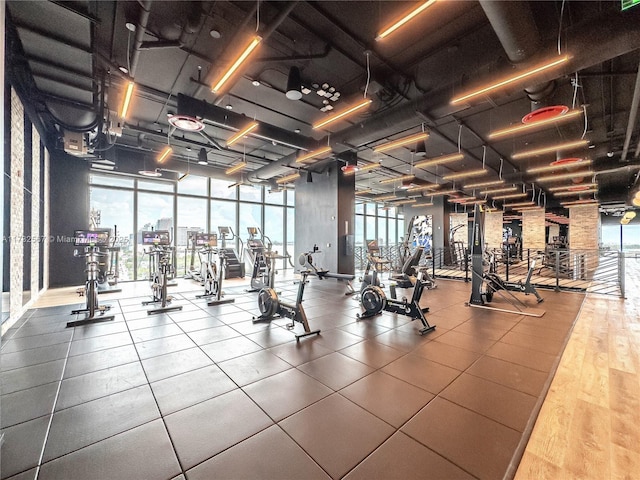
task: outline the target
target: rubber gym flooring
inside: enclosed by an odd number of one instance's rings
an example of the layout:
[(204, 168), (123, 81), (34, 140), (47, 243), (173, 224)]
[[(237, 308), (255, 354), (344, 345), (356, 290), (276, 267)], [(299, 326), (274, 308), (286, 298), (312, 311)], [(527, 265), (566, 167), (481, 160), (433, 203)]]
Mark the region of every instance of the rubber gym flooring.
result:
[[(438, 280), (438, 289), (423, 292), (421, 304), (430, 308), (427, 318), (437, 328), (423, 337), (416, 333), (421, 323), (389, 313), (358, 321), (359, 304), (345, 293), (344, 283), (312, 278), (305, 292), (304, 305), (312, 329), (321, 328), (321, 335), (296, 340), (283, 319), (254, 324), (251, 317), (257, 313), (257, 293), (245, 293), (239, 285), (224, 289), (236, 302), (210, 308), (192, 292), (174, 294), (183, 311), (149, 316), (139, 297), (101, 302), (113, 304), (116, 320), (67, 329), (71, 305), (30, 310), (3, 338), (0, 359), (2, 371), (1, 426), (4, 430), (0, 478), (16, 480), (39, 479), (340, 479), (495, 479), (512, 476), (568, 335), (584, 299), (583, 294), (543, 291), (545, 316), (538, 318), (467, 307), (471, 285), (460, 281)], [(293, 301), (297, 288), (291, 281), (277, 284), (283, 298)]]

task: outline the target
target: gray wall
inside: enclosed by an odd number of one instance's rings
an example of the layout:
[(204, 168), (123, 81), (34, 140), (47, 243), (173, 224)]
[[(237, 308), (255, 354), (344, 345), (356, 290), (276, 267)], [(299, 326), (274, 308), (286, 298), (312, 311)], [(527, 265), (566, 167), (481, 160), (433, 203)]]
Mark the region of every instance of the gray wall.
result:
[(89, 229), (89, 165), (85, 160), (71, 156), (59, 151), (51, 152), (50, 173), (50, 234), (52, 238), (50, 250), (50, 275), (49, 284), (51, 288), (79, 285), (83, 285), (85, 280), (84, 270), (85, 266), (83, 259), (73, 257), (74, 246), (72, 242), (66, 241), (66, 237), (72, 237), (75, 230)]
[(346, 250), (346, 235), (354, 235), (355, 205), (355, 176), (344, 176), (340, 168), (343, 162), (334, 162), (325, 173), (312, 173), (312, 182), (307, 182), (307, 175), (302, 175), (296, 183), (295, 228), (295, 246), (296, 258), (301, 253), (308, 251), (316, 244), (322, 252), (316, 256), (319, 266), (329, 270), (330, 272), (354, 274), (354, 258), (353, 253)]

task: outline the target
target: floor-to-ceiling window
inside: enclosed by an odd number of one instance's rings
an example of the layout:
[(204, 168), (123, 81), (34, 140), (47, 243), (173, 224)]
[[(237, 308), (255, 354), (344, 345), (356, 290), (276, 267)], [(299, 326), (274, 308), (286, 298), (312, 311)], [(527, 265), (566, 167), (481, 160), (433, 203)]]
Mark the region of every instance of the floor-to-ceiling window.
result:
[[(159, 180), (112, 174), (95, 173), (90, 176), (91, 221), (94, 227), (117, 229), (118, 244), (120, 248), (119, 267), (119, 281), (148, 279), (148, 259), (140, 242), (140, 232), (144, 230), (168, 230), (176, 250), (175, 266), (180, 276), (190, 260), (188, 246), (188, 232), (195, 231), (218, 233), (218, 227), (228, 226), (244, 241), (247, 236), (247, 226), (259, 227), (272, 241), (276, 250), (293, 254), (294, 236), (294, 202), (295, 196), (293, 191), (265, 192), (262, 186), (237, 185), (229, 181), (189, 175), (179, 181)], [(227, 247), (239, 248), (241, 244), (234, 242)], [(283, 262), (284, 268), (289, 262)]]

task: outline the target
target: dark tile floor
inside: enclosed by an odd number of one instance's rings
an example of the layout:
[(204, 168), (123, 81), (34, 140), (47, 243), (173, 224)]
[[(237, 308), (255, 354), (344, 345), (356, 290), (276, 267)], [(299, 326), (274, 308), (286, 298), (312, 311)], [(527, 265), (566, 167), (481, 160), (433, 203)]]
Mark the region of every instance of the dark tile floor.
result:
[[(422, 306), (430, 306), (429, 321), (438, 327), (424, 336), (416, 334), (420, 323), (389, 313), (357, 322), (358, 303), (345, 295), (343, 284), (312, 279), (306, 291), (304, 303), (312, 328), (321, 328), (321, 334), (296, 341), (285, 320), (254, 324), (250, 319), (258, 313), (256, 295), (235, 287), (226, 290), (236, 303), (214, 307), (194, 298), (196, 292), (175, 295), (183, 310), (149, 317), (137, 297), (112, 302), (116, 321), (66, 329), (71, 306), (32, 310), (4, 336), (0, 357), (2, 372), (1, 423), (4, 433), (1, 457), (1, 479), (61, 479), (321, 479), (502, 478), (525, 431), (584, 298), (579, 294), (543, 291), (545, 315), (539, 318), (466, 307), (471, 284), (441, 280), (437, 289), (423, 293)], [(288, 282), (278, 285), (284, 298), (293, 300), (297, 287)]]

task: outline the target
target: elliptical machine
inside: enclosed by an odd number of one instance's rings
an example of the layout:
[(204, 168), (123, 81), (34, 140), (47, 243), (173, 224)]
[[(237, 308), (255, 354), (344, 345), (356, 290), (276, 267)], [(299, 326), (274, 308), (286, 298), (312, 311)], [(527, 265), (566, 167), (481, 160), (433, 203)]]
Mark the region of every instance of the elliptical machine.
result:
[(269, 237), (262, 233), (258, 227), (247, 227), (249, 238), (247, 239), (245, 252), (252, 263), (252, 275), (250, 281), (251, 288), (246, 291), (251, 292), (255, 292), (260, 290), (265, 287), (274, 288), (276, 270), (275, 267), (275, 260), (289, 258), (284, 255), (279, 255), (277, 251), (272, 251), (272, 243)]
[(66, 327), (74, 327), (94, 323), (114, 320), (114, 315), (105, 315), (105, 312), (112, 307), (109, 305), (103, 306), (99, 305), (98, 296), (98, 289), (100, 265), (99, 259), (108, 255), (101, 248), (109, 248), (109, 230), (77, 230), (74, 234), (74, 246), (79, 247), (84, 247), (83, 253), (79, 253), (77, 248), (74, 251), (74, 257), (84, 257), (86, 262), (86, 267), (85, 272), (87, 275), (84, 289), (79, 292), (86, 297), (86, 308), (73, 310), (71, 314), (87, 313), (88, 315), (83, 319), (67, 322)]
[(143, 301), (142, 305), (160, 304), (160, 307), (147, 310), (148, 315), (178, 310), (182, 310), (183, 306), (179, 305), (169, 306), (174, 297), (169, 296), (167, 291), (168, 277), (174, 273), (174, 269), (172, 261), (172, 254), (174, 249), (170, 244), (170, 238), (169, 231), (165, 230), (159, 230), (155, 231), (142, 231), (142, 244), (149, 247), (144, 253), (149, 255), (149, 262), (150, 280), (152, 292), (152, 299), (147, 301)]
[[(196, 298), (207, 298), (216, 297), (207, 303), (208, 307), (221, 304), (232, 303), (236, 299), (223, 299), (222, 284), (226, 260), (225, 251), (217, 248), (217, 234), (213, 233), (206, 234), (202, 233), (198, 233), (196, 237), (196, 243), (199, 247), (198, 254), (199, 254), (203, 272), (203, 285), (205, 290), (203, 294), (196, 295)], [(219, 269), (213, 259), (213, 255), (217, 255), (219, 259)]]

